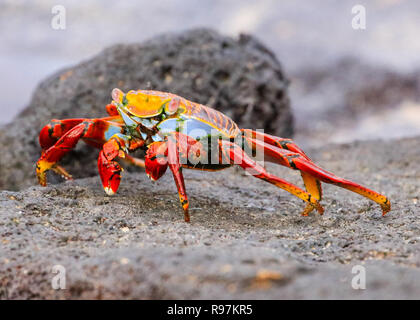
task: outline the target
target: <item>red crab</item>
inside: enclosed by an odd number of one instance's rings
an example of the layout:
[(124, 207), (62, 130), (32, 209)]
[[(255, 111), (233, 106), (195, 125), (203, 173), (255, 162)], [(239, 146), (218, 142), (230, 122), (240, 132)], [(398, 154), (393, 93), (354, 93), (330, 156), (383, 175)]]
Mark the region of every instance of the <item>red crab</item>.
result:
[[(173, 175), (179, 194), (180, 201), (183, 208), (185, 221), (190, 221), (188, 209), (189, 205), (182, 172), (182, 168), (205, 170), (220, 170), (236, 164), (250, 171), (254, 176), (289, 192), (307, 203), (302, 215), (307, 215), (315, 209), (321, 214), (324, 210), (319, 202), (322, 197), (321, 182), (333, 184), (357, 193), (378, 203), (381, 207), (384, 216), (390, 209), (390, 202), (387, 197), (351, 181), (340, 178), (316, 165), (292, 140), (274, 136), (250, 129), (240, 129), (235, 122), (220, 112), (170, 93), (143, 90), (124, 92), (115, 88), (112, 92), (113, 102), (105, 107), (110, 117), (95, 119), (80, 119), (53, 120), (41, 130), (39, 140), (42, 150), (42, 154), (36, 165), (36, 174), (41, 185), (46, 186), (46, 171), (51, 169), (68, 179), (72, 177), (56, 163), (76, 145), (80, 138), (88, 144), (100, 149), (98, 161), (99, 172), (105, 192), (110, 195), (116, 192), (120, 183), (122, 169), (116, 160), (123, 158), (134, 164), (145, 168), (147, 175), (153, 180), (159, 179), (169, 167)], [(252, 157), (252, 153), (262, 153), (265, 160), (300, 171), (306, 191), (270, 173)], [(131, 157), (128, 153), (139, 148), (146, 150), (145, 161)]]

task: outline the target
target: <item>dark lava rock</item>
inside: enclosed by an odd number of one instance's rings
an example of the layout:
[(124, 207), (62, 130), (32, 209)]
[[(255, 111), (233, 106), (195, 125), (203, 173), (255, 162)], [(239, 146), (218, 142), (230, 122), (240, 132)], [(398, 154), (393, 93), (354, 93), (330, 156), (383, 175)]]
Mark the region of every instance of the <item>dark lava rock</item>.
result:
[[(241, 127), (264, 128), (267, 132), (288, 137), (293, 134), (293, 121), (287, 93), (288, 82), (276, 57), (256, 39), (247, 35), (242, 35), (237, 39), (223, 36), (211, 30), (199, 29), (177, 34), (167, 34), (140, 44), (118, 45), (108, 48), (92, 59), (56, 73), (41, 83), (36, 90), (29, 105), (15, 121), (0, 130), (0, 144), (2, 148), (2, 155), (0, 159), (0, 189), (16, 189), (35, 183), (34, 164), (40, 154), (37, 137), (42, 127), (54, 118), (101, 117), (106, 116), (105, 105), (111, 101), (110, 92), (115, 86), (125, 91), (132, 89), (151, 89), (173, 92), (193, 101), (202, 103), (222, 111), (235, 120)], [(61, 162), (76, 178), (97, 175), (96, 165), (97, 150), (84, 146), (80, 146)], [(49, 182), (57, 180), (50, 173)]]
[[(326, 146), (322, 149), (308, 151), (308, 155), (324, 167), (339, 175), (364, 184), (387, 195), (392, 203), (392, 211), (383, 218), (379, 206), (360, 196), (332, 185), (323, 184), (325, 214), (302, 217), (303, 202), (272, 185), (231, 169), (218, 172), (185, 171), (186, 185), (190, 199), (191, 223), (184, 223), (174, 181), (169, 173), (153, 184), (144, 174), (125, 172), (119, 191), (113, 198), (104, 194), (98, 177), (82, 179), (46, 187), (34, 186), (18, 192), (0, 191), (0, 299), (54, 298), (89, 299), (293, 299), (389, 299), (419, 298), (420, 292), (420, 181), (418, 177), (420, 170), (420, 137), (389, 142), (378, 141)], [(292, 182), (301, 184), (299, 173), (295, 171), (268, 164), (266, 169)], [(52, 281), (55, 276), (51, 268), (60, 264), (65, 270), (65, 290), (53, 290)], [(360, 273), (361, 267), (365, 269), (366, 285), (364, 290), (353, 289), (352, 279)], [(389, 152), (397, 143), (399, 152)]]

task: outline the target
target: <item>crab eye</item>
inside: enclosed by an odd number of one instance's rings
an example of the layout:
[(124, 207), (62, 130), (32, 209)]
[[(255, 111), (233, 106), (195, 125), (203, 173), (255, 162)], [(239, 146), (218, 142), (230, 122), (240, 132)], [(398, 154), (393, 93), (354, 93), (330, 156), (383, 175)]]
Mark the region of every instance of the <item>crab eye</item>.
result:
[(114, 88), (111, 95), (113, 100), (118, 103), (121, 103), (124, 95), (122, 91), (120, 89), (116, 88)]
[(177, 97), (175, 97), (171, 99), (166, 106), (165, 111), (168, 115), (172, 115), (173, 114), (178, 110), (180, 103), (180, 99)]

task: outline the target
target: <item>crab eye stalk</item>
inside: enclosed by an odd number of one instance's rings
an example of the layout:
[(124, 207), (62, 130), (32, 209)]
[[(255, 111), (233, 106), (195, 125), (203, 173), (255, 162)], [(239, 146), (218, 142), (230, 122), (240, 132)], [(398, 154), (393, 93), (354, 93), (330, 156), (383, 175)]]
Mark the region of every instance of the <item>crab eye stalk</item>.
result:
[(124, 93), (119, 89), (118, 88), (114, 88), (111, 95), (113, 100), (118, 103), (121, 104), (124, 96)]
[(177, 111), (180, 105), (180, 99), (177, 97), (173, 97), (165, 106), (165, 112), (169, 115), (175, 114)]

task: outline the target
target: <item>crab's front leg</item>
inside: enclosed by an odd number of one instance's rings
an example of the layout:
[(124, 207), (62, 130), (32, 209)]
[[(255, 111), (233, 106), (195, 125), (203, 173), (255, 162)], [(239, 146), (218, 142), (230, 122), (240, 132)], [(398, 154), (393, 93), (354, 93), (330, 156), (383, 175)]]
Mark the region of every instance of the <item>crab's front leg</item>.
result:
[(168, 163), (169, 167), (173, 174), (174, 179), (177, 187), (180, 201), (184, 211), (184, 218), (185, 222), (190, 222), (189, 207), (189, 203), (186, 191), (185, 186), (184, 180), (182, 172), (182, 167), (180, 161), (180, 152), (178, 146), (178, 142), (175, 137), (171, 136), (167, 139), (168, 155)]
[(106, 134), (121, 132), (123, 129), (118, 116), (98, 119), (77, 119), (53, 120), (41, 130), (39, 137), (39, 142), (42, 149), (42, 154), (36, 165), (36, 174), (40, 184), (44, 186), (47, 184), (46, 177), (46, 172), (51, 169), (65, 178), (70, 180), (71, 176), (66, 170), (57, 164), (63, 157), (74, 148), (80, 139), (84, 140), (88, 144), (100, 149), (105, 141)]
[[(46, 172), (50, 169), (56, 169), (60, 174), (70, 178), (71, 176), (65, 171), (61, 167), (57, 167), (57, 162), (66, 154), (75, 147), (77, 143), (84, 135), (86, 131), (87, 124), (78, 119), (76, 120), (60, 121), (60, 128), (65, 127), (70, 121), (73, 127), (66, 132), (57, 141), (51, 137), (51, 132), (54, 132), (53, 126), (46, 126), (41, 132), (39, 140), (43, 151), (41, 156), (36, 165), (36, 174), (39, 182), (42, 186), (46, 186), (47, 183), (46, 178)], [(80, 122), (74, 126), (73, 122)]]
[(184, 211), (184, 218), (185, 222), (190, 222), (189, 207), (189, 203), (186, 191), (185, 184), (182, 172), (182, 166), (180, 160), (180, 155), (182, 153), (179, 146), (178, 135), (174, 133), (174, 134), (167, 137), (165, 141), (152, 143), (148, 148), (145, 159), (145, 164), (146, 174), (154, 181), (160, 178), (166, 171), (168, 166), (172, 172), (178, 191), (180, 202)]
[(130, 136), (119, 133), (117, 133), (110, 138), (103, 146), (98, 158), (98, 168), (104, 191), (109, 195), (115, 194), (118, 189), (121, 179), (121, 173), (122, 169), (118, 162), (114, 160), (117, 158), (125, 158), (129, 150), (134, 150), (142, 145), (142, 141), (137, 141)]

